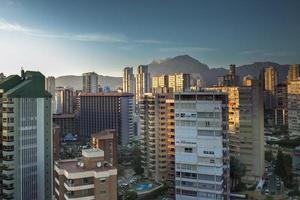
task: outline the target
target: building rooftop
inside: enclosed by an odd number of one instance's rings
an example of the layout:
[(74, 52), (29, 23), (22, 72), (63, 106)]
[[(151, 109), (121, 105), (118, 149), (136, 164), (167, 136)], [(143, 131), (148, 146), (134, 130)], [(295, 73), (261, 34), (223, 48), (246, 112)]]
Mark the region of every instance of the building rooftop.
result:
[(55, 164), (59, 169), (61, 169), (65, 170), (69, 173), (76, 173), (90, 171), (94, 171), (98, 172), (110, 170), (114, 169), (116, 168), (109, 166), (111, 165), (106, 165), (102, 164), (101, 167), (96, 167), (96, 166), (92, 169), (86, 169), (85, 166), (82, 167), (78, 165), (80, 161), (77, 159), (73, 159), (71, 160), (66, 160), (56, 161)]
[(75, 116), (75, 114), (53, 114), (53, 118), (57, 118), (55, 119), (60, 118), (74, 118)]
[(80, 96), (96, 96), (111, 97), (115, 97), (113, 96), (120, 97), (124, 97), (128, 96), (133, 97), (133, 94), (131, 93), (127, 93), (111, 92), (106, 93), (100, 92), (102, 93), (80, 93), (79, 97)]
[(114, 134), (116, 133), (115, 129), (108, 129), (103, 131), (102, 131), (98, 133), (92, 134), (91, 136), (92, 138), (103, 139), (114, 139)]
[(82, 156), (87, 158), (100, 157), (104, 157), (104, 151), (100, 149), (83, 149), (82, 152)]

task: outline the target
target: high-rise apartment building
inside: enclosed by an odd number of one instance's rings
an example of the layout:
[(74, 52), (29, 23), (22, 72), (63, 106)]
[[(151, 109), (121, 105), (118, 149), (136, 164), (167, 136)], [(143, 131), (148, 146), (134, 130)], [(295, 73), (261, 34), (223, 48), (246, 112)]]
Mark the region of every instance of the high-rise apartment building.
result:
[(74, 109), (73, 102), (74, 104), (73, 95), (73, 88), (67, 87), (57, 87), (55, 92), (56, 108), (56, 114), (69, 114), (73, 113), (73, 107)]
[(153, 180), (164, 182), (166, 181), (168, 176), (167, 165), (167, 126), (166, 119), (167, 109), (166, 104), (167, 94), (159, 94), (145, 93), (141, 99), (139, 103), (141, 134), (140, 136), (142, 160), (142, 167), (144, 168), (144, 172), (145, 176)]
[(295, 137), (300, 136), (300, 80), (296, 80), (294, 81), (289, 81), (288, 84), (288, 124), (289, 134), (291, 138)]
[(166, 91), (167, 93), (167, 89), (169, 85), (168, 80), (168, 75), (160, 75), (158, 76), (153, 76), (152, 79), (152, 92), (161, 92)]
[(254, 77), (250, 75), (246, 75), (248, 76), (243, 77), (243, 86), (252, 86), (252, 85), (254, 78)]
[(84, 73), (82, 74), (83, 80), (82, 78), (83, 82), (83, 92), (86, 93), (98, 93), (98, 74), (94, 72), (89, 72), (88, 73)]
[(136, 85), (135, 84), (135, 79), (133, 71), (133, 67), (125, 67), (123, 71), (123, 92), (126, 93), (130, 93), (135, 94)]
[(62, 137), (67, 135), (68, 134), (78, 134), (78, 131), (76, 125), (76, 118), (75, 114), (53, 114), (53, 123), (59, 126), (60, 130), (60, 134)]
[(260, 82), (255, 81), (252, 87), (243, 87), (239, 88), (239, 128), (240, 150), (240, 161), (246, 165), (246, 176), (244, 177), (244, 181), (251, 184), (256, 182), (260, 180), (265, 171), (264, 146), (264, 120), (263, 97), (263, 89)]
[(296, 80), (300, 79), (300, 65), (298, 64), (293, 64), (295, 65), (291, 65), (288, 72), (287, 80), (290, 81)]
[(264, 89), (265, 91), (269, 91), (271, 94), (275, 94), (275, 89), (278, 83), (278, 73), (276, 69), (274, 67), (270, 66), (271, 67), (265, 68), (264, 73)]
[(230, 192), (229, 183), (229, 158), (228, 135), (228, 99), (226, 93), (212, 91), (200, 92), (188, 92), (175, 94), (175, 139), (176, 189), (176, 200), (195, 200), (224, 199), (229, 199)]
[(170, 98), (166, 99), (166, 121), (167, 141), (167, 166), (168, 176), (167, 181), (168, 193), (171, 198), (175, 198), (175, 115), (174, 98)]
[(55, 113), (55, 87), (56, 89), (55, 84), (55, 77), (51, 76), (50, 76), (46, 78), (45, 81), (45, 88), (52, 96), (52, 113)]
[(139, 101), (145, 92), (146, 93), (150, 92), (151, 85), (150, 78), (150, 73), (148, 71), (148, 65), (139, 65), (137, 70), (136, 79), (136, 102), (140, 102)]
[(117, 148), (116, 131), (113, 129), (107, 129), (96, 134), (92, 134), (91, 139), (91, 146), (95, 149), (101, 149), (105, 152), (104, 159), (105, 160), (112, 164), (113, 166), (117, 166)]
[(278, 84), (275, 89), (276, 106), (275, 111), (275, 126), (279, 127), (286, 126), (287, 124), (287, 86), (286, 82), (281, 82), (283, 83)]
[(117, 170), (112, 164), (105, 160), (105, 152), (100, 149), (82, 149), (82, 157), (78, 159), (68, 160), (61, 160), (55, 162), (54, 173), (54, 187), (55, 185), (54, 194), (56, 200), (84, 199), (103, 200), (117, 200)]
[(21, 76), (15, 75), (10, 76), (0, 83), (0, 115), (2, 120), (0, 121), (1, 149), (1, 199), (20, 199), (43, 200), (52, 200), (52, 134), (51, 111), (51, 94), (45, 90), (45, 77), (39, 72), (27, 71), (25, 72), (22, 70)]
[(60, 158), (60, 142), (61, 138), (60, 133), (60, 129), (59, 125), (55, 124), (53, 124), (52, 134), (53, 138), (53, 161), (59, 160)]
[(232, 63), (229, 67), (229, 74), (227, 74), (223, 76), (218, 77), (218, 86), (239, 86), (239, 76), (236, 75), (236, 66), (233, 64)]
[(228, 94), (228, 108), (229, 138), (230, 155), (233, 156), (239, 157), (242, 162), (246, 165), (247, 169), (245, 182), (253, 183), (262, 177), (264, 170), (264, 132), (263, 93), (262, 88), (257, 80), (252, 80), (251, 86), (237, 87), (220, 87), (206, 88), (209, 90), (219, 90)]
[(127, 93), (120, 93), (112, 92), (110, 93), (82, 93), (79, 95), (80, 99), (80, 109), (79, 113), (80, 127), (80, 135), (83, 137), (89, 137), (93, 134), (98, 133), (107, 129), (115, 129), (117, 133), (118, 143), (122, 145), (127, 145), (132, 141), (133, 133), (133, 94)]
[(221, 91), (228, 94), (228, 123), (229, 131), (228, 129), (229, 137), (230, 156), (238, 156), (240, 153), (240, 143), (239, 136), (240, 116), (239, 108), (240, 104), (239, 105), (240, 98), (239, 91), (239, 87), (233, 87), (235, 86), (229, 87), (224, 87), (218, 87), (206, 88), (207, 90), (220, 91)]
[(175, 93), (176, 92), (180, 92), (189, 91), (190, 89), (190, 74), (178, 73), (176, 73), (172, 75), (169, 75), (168, 80), (168, 85), (169, 89)]

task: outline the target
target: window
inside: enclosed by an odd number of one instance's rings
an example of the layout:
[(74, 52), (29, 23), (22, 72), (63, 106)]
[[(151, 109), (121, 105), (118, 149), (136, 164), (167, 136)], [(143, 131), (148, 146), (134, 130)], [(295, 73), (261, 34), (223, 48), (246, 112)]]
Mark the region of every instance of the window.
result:
[(98, 193), (102, 194), (106, 194), (106, 191), (104, 190), (102, 190)]
[(206, 121), (205, 124), (206, 127), (210, 127), (210, 122), (208, 121)]
[(106, 179), (100, 179), (101, 184), (102, 183), (105, 183), (106, 181)]
[(210, 163), (215, 163), (215, 160), (211, 159), (210, 158)]
[(186, 148), (185, 147), (184, 152), (188, 153), (192, 153), (192, 148)]

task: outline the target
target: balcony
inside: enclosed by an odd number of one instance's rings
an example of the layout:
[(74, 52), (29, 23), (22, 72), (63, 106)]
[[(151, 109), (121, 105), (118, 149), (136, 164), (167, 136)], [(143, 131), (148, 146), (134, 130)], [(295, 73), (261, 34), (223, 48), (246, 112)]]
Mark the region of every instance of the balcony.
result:
[(13, 174), (9, 175), (2, 175), (3, 180), (14, 180)]
[(92, 196), (79, 196), (79, 197), (72, 194), (68, 192), (64, 194), (64, 198), (67, 200), (94, 200), (95, 198), (95, 196), (90, 194)]
[(70, 191), (74, 191), (83, 190), (92, 189), (94, 188), (94, 184), (79, 185), (71, 184), (67, 182), (66, 183), (65, 181), (64, 186), (66, 189), (66, 190)]
[(10, 193), (10, 191), (14, 190), (14, 188), (13, 184), (3, 184), (3, 188), (2, 186), (3, 190), (3, 192), (6, 193)]
[(2, 198), (5, 200), (9, 200), (14, 199), (13, 194), (3, 194)]

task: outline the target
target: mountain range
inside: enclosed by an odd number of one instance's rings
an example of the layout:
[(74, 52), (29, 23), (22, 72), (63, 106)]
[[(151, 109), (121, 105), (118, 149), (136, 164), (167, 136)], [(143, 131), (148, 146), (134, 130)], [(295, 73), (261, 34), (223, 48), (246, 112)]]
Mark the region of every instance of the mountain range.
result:
[[(175, 57), (161, 60), (156, 60), (152, 61), (149, 65), (149, 71), (152, 76), (163, 74), (171, 74), (183, 72), (184, 73), (191, 73), (193, 78), (200, 78), (208, 85), (213, 85), (217, 84), (217, 78), (228, 73), (228, 69), (222, 68), (211, 68), (206, 64), (202, 63), (196, 59), (188, 55), (180, 55)], [(239, 74), (241, 81), (243, 76), (250, 75), (258, 77), (261, 70), (267, 67), (272, 66), (278, 70), (279, 76), (279, 81), (285, 80), (288, 72), (289, 64), (282, 65), (277, 63), (271, 62), (253, 62), (255, 63), (238, 66), (236, 69), (237, 76)], [(82, 89), (82, 76), (76, 76), (70, 75), (68, 76), (61, 76), (56, 78), (56, 86), (70, 86), (76, 89)], [(118, 77), (106, 76), (99, 75), (99, 82), (101, 86), (109, 86), (112, 90), (122, 86), (122, 77)]]

